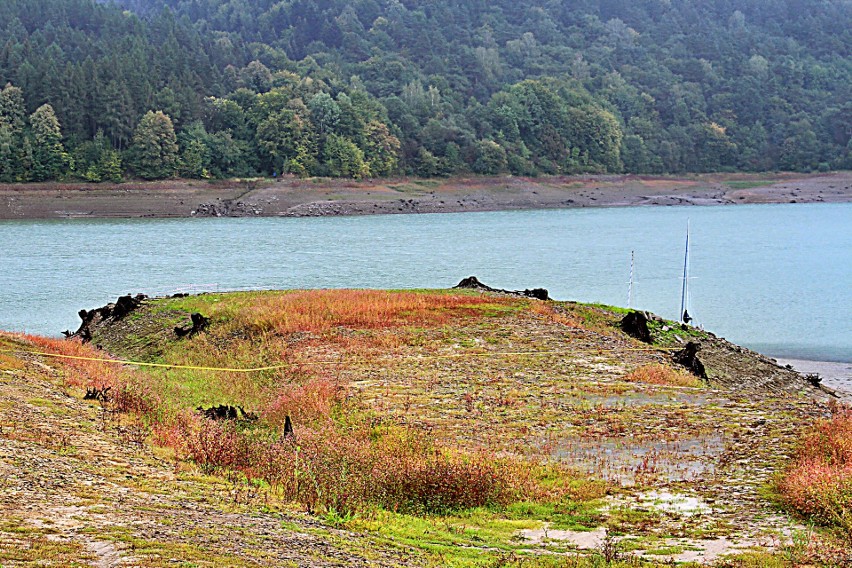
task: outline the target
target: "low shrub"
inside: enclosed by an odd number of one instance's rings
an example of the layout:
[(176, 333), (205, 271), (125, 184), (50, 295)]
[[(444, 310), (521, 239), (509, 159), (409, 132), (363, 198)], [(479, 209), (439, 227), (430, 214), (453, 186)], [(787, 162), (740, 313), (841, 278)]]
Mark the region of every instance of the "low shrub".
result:
[(640, 366), (624, 377), (624, 381), (669, 386), (700, 387), (702, 383), (697, 377), (685, 371), (676, 369), (660, 364), (655, 363), (646, 365)]
[(791, 464), (777, 482), (777, 488), (783, 501), (793, 509), (819, 523), (840, 528), (852, 539), (852, 410), (848, 407), (837, 407), (831, 419), (821, 420), (804, 437)]
[(283, 426), (288, 415), (297, 423), (304, 424), (329, 419), (333, 408), (342, 401), (345, 395), (345, 391), (338, 381), (325, 377), (310, 377), (302, 384), (289, 384), (282, 387), (263, 413), (263, 417), (267, 423), (278, 427)]
[(493, 504), (506, 504), (519, 497), (530, 482), (529, 469), (507, 459), (495, 459), (483, 454), (463, 454), (436, 447), (419, 431), (396, 428), (378, 434), (369, 428), (347, 429), (330, 422), (299, 428), (296, 436), (275, 438), (270, 435), (204, 419), (184, 419), (178, 426), (181, 436), (174, 437), (175, 430), (163, 429), (157, 439), (161, 441), (167, 440), (206, 471), (229, 470), (239, 471), (250, 479), (262, 479), (271, 485), (283, 498), (300, 503), (309, 511), (332, 510), (345, 513), (369, 506), (379, 506), (396, 511), (432, 513)]

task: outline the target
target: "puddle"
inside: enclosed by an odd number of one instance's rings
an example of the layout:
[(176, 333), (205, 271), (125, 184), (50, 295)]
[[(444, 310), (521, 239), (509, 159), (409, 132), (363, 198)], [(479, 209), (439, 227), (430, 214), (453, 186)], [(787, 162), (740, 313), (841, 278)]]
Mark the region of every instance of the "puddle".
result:
[[(762, 547), (759, 542), (751, 538), (736, 539), (725, 537), (712, 539), (670, 538), (653, 540), (653, 546), (646, 549), (638, 549), (625, 553), (629, 555), (663, 562), (684, 563), (682, 562), (712, 563), (726, 555), (739, 553), (755, 547)], [(522, 530), (518, 534), (518, 538), (532, 545), (540, 546), (545, 548), (549, 545), (567, 546), (582, 551), (601, 550), (607, 535), (607, 529), (602, 527), (589, 531), (552, 530), (546, 524), (543, 528)], [(612, 538), (616, 548), (624, 541), (643, 542), (635, 536), (627, 535)], [(672, 550), (671, 554), (650, 554), (654, 551), (662, 551), (667, 549)]]
[(585, 550), (591, 550), (598, 549), (602, 544), (607, 534), (607, 529), (603, 527), (590, 531), (580, 531), (560, 530), (550, 529), (546, 523), (545, 526), (539, 529), (529, 529), (523, 530), (518, 533), (518, 537), (522, 540), (537, 545), (545, 545), (550, 541), (556, 541), (561, 544), (568, 544), (578, 549)]
[(650, 491), (640, 495), (638, 501), (643, 507), (660, 511), (672, 513), (676, 513), (682, 516), (689, 516), (712, 513), (712, 509), (703, 501), (699, 498), (690, 496), (663, 491)]
[(719, 435), (709, 435), (705, 437), (674, 440), (643, 442), (632, 442), (628, 439), (592, 440), (573, 439), (561, 442), (554, 453), (555, 457), (572, 466), (591, 474), (623, 486), (634, 486), (638, 479), (646, 480), (650, 478), (670, 482), (689, 481), (714, 476), (716, 458), (724, 452), (724, 441)]

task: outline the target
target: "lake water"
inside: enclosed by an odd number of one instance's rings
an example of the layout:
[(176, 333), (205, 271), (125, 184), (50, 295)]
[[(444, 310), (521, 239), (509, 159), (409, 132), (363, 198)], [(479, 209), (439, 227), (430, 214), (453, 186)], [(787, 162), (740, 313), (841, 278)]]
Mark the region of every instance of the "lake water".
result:
[(700, 326), (772, 356), (852, 362), (852, 204), (794, 204), (720, 207), (651, 207), (322, 218), (16, 221), (0, 221), (0, 329), (52, 335), (78, 326), (77, 310), (100, 306), (125, 293), (169, 294), (185, 290), (227, 290), (253, 288), (445, 288), (472, 274), (489, 285), (504, 288), (546, 287), (554, 298), (627, 305), (630, 253), (635, 252), (634, 306), (674, 319), (679, 312), (686, 219), (691, 219), (690, 311)]

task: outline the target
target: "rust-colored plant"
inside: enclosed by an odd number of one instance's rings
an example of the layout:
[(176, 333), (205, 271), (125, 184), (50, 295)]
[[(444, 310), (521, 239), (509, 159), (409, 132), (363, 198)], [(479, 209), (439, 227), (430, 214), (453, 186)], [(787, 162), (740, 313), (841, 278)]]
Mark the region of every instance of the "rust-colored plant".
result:
[(783, 501), (796, 510), (818, 522), (839, 527), (852, 539), (852, 408), (837, 407), (831, 419), (821, 420), (805, 436), (790, 466), (776, 484)]
[(683, 370), (673, 368), (656, 363), (640, 366), (624, 377), (624, 381), (669, 386), (700, 387), (702, 382), (696, 377)]
[(275, 426), (283, 426), (287, 415), (296, 422), (302, 424), (329, 419), (334, 406), (344, 399), (345, 391), (338, 381), (325, 377), (311, 377), (303, 384), (299, 385), (289, 384), (280, 388), (278, 393), (263, 414), (263, 418), (269, 423)]

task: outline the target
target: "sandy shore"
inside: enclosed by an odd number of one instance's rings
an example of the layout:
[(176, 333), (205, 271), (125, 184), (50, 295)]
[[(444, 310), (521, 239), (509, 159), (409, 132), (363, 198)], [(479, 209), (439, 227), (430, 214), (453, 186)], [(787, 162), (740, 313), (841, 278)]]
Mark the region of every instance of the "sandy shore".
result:
[(822, 378), (822, 384), (843, 394), (846, 402), (852, 402), (852, 363), (845, 363), (814, 361), (790, 359), (777, 359), (779, 365), (789, 365), (801, 373), (810, 374), (814, 373), (819, 374)]
[(103, 218), (246, 216), (321, 216), (449, 212), (586, 207), (749, 204), (754, 203), (852, 202), (852, 171), (817, 175), (789, 174), (718, 174), (681, 177), (623, 176), (591, 176), (524, 178), (513, 177), (430, 179), (395, 179), (360, 181), (323, 179), (242, 180), (138, 182), (115, 184), (57, 183), (0, 185), (0, 219)]

